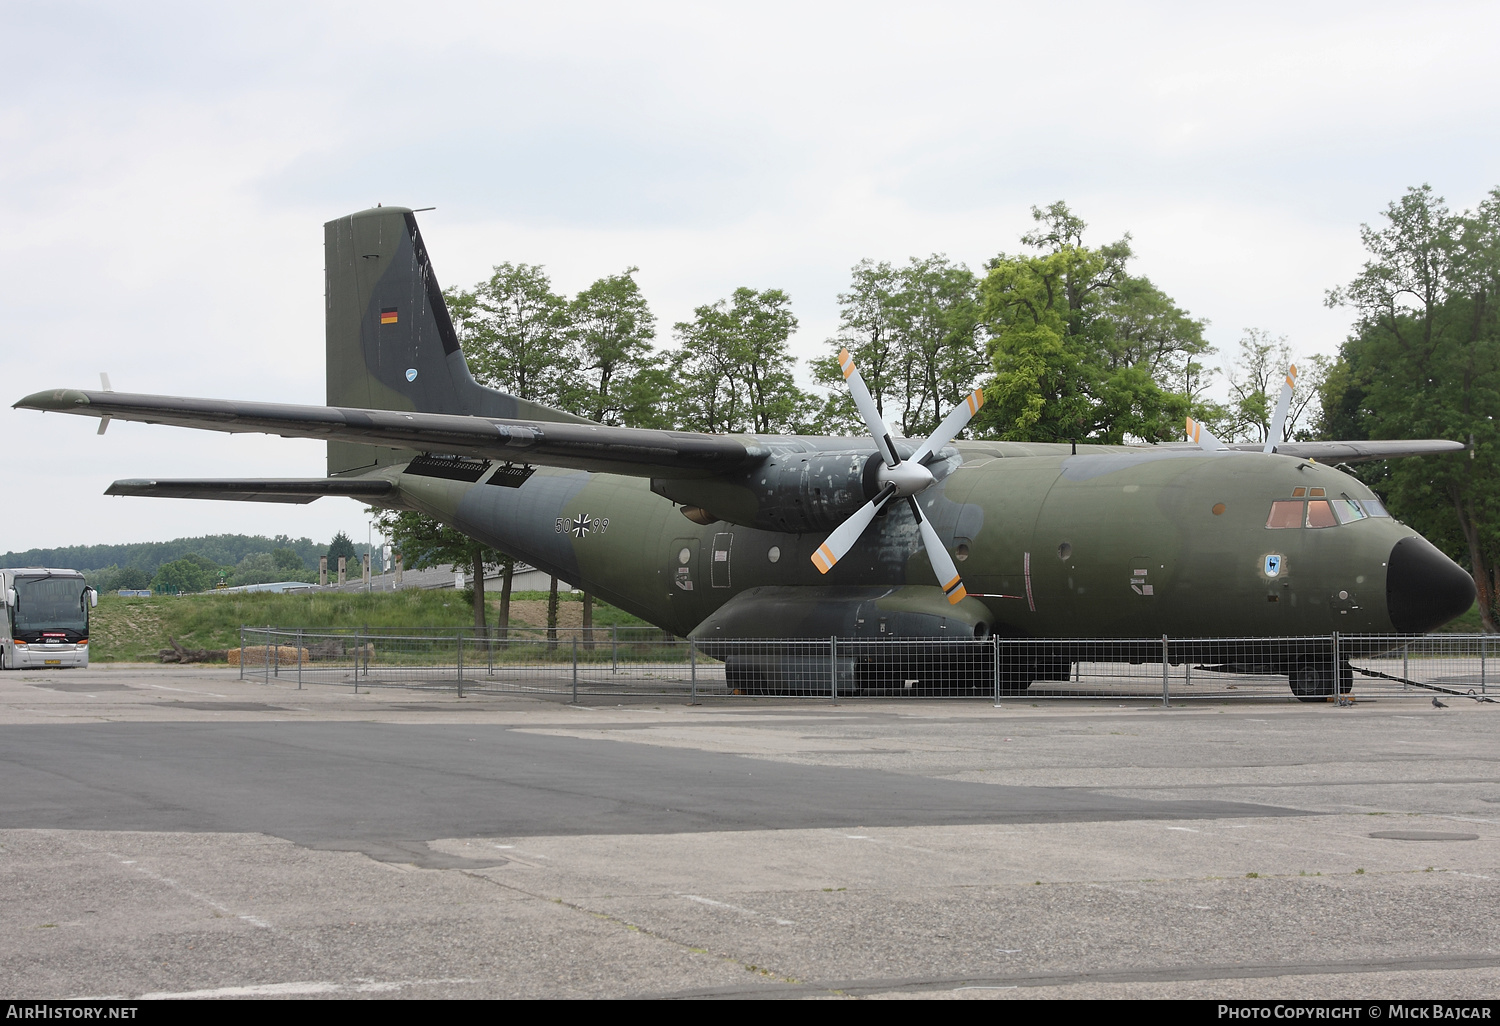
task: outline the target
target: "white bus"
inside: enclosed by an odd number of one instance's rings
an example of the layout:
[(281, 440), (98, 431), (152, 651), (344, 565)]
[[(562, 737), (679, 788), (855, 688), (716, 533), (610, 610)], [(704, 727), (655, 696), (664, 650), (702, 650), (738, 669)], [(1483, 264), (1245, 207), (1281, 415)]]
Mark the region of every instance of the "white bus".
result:
[(4, 604), (5, 623), (0, 644), (0, 668), (88, 667), (89, 610), (97, 605), (97, 592), (86, 584), (82, 573), (76, 570), (43, 568), (0, 569), (0, 599)]

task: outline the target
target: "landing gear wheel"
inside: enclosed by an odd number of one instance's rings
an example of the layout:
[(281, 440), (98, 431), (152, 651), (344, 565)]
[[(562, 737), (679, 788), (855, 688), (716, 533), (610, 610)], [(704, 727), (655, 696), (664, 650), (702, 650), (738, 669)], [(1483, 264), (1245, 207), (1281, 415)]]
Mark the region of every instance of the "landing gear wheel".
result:
[[(1298, 700), (1306, 702), (1323, 702), (1333, 695), (1333, 681), (1328, 658), (1303, 657), (1288, 672), (1289, 686)], [(1352, 690), (1353, 669), (1347, 661), (1342, 661), (1339, 667), (1338, 675), (1339, 693), (1346, 694)]]

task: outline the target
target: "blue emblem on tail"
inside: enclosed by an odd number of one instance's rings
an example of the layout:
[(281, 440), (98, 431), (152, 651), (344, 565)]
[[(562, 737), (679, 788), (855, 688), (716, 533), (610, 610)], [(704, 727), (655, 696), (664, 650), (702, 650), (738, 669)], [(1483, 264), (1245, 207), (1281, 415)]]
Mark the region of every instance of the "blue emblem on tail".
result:
[(405, 373), (406, 380), (409, 382), (414, 382), (418, 375), (418, 371), (414, 368), (408, 368)]

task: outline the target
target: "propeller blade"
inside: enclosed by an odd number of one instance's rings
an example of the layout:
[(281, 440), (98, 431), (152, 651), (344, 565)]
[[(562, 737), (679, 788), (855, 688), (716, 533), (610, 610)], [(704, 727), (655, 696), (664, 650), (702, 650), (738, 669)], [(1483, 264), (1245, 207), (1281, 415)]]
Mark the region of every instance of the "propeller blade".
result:
[(1286, 440), (1284, 430), (1297, 375), (1297, 369), (1294, 363), (1291, 365), (1285, 378), (1271, 422), (1263, 452), (1274, 453), (1277, 445)]
[(896, 453), (893, 441), (868, 389), (857, 369), (850, 353), (846, 348), (839, 353), (839, 363), (856, 405), (887, 467), (895, 467), (900, 460)]
[(880, 509), (896, 492), (895, 485), (888, 484), (871, 500), (839, 525), (812, 556), (811, 560), (821, 574), (826, 574), (853, 547)]
[(1214, 450), (1227, 449), (1228, 447), (1211, 433), (1208, 428), (1201, 423), (1191, 418), (1186, 419), (1186, 433), (1188, 441), (1198, 444), (1202, 449), (1210, 451)]
[(909, 497), (908, 501), (919, 526), (929, 560), (939, 582), (950, 604), (955, 604), (965, 598), (967, 594), (955, 565), (934, 528), (923, 514), (915, 497)]
[(984, 396), (981, 389), (975, 389), (952, 411), (911, 457), (911, 462), (920, 463), (929, 455), (939, 450), (949, 443), (968, 423), (984, 404)]

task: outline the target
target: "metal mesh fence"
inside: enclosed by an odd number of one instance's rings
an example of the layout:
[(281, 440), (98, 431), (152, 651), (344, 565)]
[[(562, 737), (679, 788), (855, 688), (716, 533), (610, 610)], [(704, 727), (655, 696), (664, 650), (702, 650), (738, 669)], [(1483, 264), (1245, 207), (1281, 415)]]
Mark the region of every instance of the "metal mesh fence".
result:
[(1326, 701), (1444, 697), (1485, 701), (1500, 698), (1494, 663), (1496, 639), (1478, 635), (1337, 635), (1275, 638), (1037, 639), (992, 638), (981, 640), (914, 639), (686, 640), (652, 628), (433, 630), (358, 628), (327, 630), (246, 626), (238, 654), (241, 678), (299, 687), (319, 686), (436, 688), (464, 694), (528, 693), (579, 696), (668, 696), (693, 700), (739, 696), (779, 696), (834, 700), (853, 697), (960, 697), (990, 699), (1125, 699), (1164, 702), (1242, 699)]

